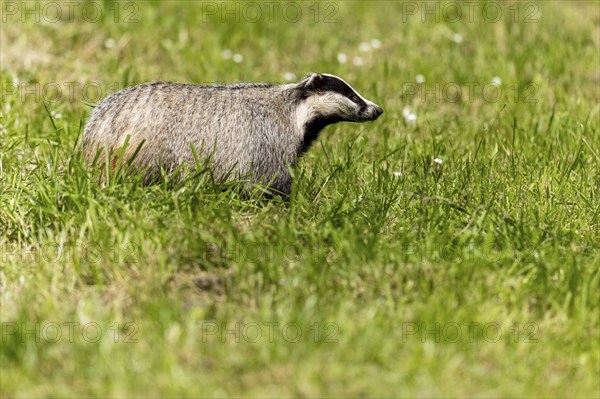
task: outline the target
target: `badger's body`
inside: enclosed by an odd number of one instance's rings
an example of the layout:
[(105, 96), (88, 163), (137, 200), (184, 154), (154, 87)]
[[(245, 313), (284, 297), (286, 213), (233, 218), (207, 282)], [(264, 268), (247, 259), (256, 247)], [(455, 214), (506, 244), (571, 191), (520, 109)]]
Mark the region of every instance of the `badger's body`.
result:
[(340, 78), (325, 74), (310, 74), (299, 83), (283, 85), (265, 84), (239, 84), (228, 86), (209, 86), (160, 82), (144, 84), (119, 91), (100, 102), (94, 110), (84, 131), (84, 157), (89, 162), (95, 159), (105, 160), (102, 151), (107, 151), (110, 159), (127, 143), (121, 160), (126, 159), (137, 151), (133, 164), (146, 170), (145, 182), (152, 182), (158, 178), (161, 166), (168, 174), (181, 166), (195, 167), (193, 147), (197, 155), (210, 163), (214, 175), (219, 179), (247, 177), (253, 182), (265, 185), (285, 194), (291, 191), (291, 178), (289, 168), (317, 137), (320, 131), (327, 125), (341, 121), (353, 121), (358, 122), (376, 119), (383, 111), (375, 104), (363, 98)]

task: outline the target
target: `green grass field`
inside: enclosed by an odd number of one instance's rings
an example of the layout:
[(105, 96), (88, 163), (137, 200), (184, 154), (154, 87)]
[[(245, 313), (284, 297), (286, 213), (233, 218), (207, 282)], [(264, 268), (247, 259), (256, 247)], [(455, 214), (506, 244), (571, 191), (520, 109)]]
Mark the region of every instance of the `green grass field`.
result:
[[(600, 131), (599, 2), (593, 1), (438, 3), (380, 1), (237, 3), (178, 1), (161, 2), (83, 2), (58, 9), (50, 3), (3, 1), (0, 30), (0, 211), (1, 397), (275, 397), (290, 396), (313, 397), (600, 397)], [(310, 71), (336, 73), (386, 110), (377, 122), (366, 124), (339, 124), (326, 129), (298, 167), (290, 201), (247, 198), (234, 185), (213, 183), (203, 174), (176, 185), (141, 186), (136, 179), (117, 175), (103, 189), (80, 159), (81, 133), (94, 103), (119, 88), (154, 80), (189, 82), (298, 81)]]

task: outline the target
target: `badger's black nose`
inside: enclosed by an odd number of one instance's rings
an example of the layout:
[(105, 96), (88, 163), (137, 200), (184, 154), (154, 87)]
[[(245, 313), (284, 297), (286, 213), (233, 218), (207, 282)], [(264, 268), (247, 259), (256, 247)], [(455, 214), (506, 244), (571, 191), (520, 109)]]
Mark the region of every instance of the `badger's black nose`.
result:
[(374, 112), (375, 116), (375, 118), (377, 118), (384, 112), (382, 108), (378, 106), (375, 106)]

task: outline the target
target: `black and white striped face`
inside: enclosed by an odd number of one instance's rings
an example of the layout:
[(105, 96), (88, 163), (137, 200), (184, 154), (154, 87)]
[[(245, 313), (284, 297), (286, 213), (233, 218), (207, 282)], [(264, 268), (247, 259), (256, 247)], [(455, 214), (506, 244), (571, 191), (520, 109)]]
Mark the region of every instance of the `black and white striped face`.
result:
[(333, 123), (340, 121), (361, 122), (376, 120), (383, 113), (383, 109), (376, 104), (364, 98), (354, 89), (342, 79), (334, 75), (311, 73), (298, 85), (301, 91), (305, 102), (304, 117), (306, 121), (322, 118)]

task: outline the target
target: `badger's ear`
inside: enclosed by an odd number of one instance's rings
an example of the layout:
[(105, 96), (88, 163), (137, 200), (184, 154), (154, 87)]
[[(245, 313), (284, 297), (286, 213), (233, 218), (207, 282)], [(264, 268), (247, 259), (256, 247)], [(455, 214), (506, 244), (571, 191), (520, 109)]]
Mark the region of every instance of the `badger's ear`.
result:
[(307, 90), (314, 90), (321, 86), (321, 85), (323, 81), (323, 75), (316, 73), (310, 73), (305, 77), (301, 83), (302, 87)]

